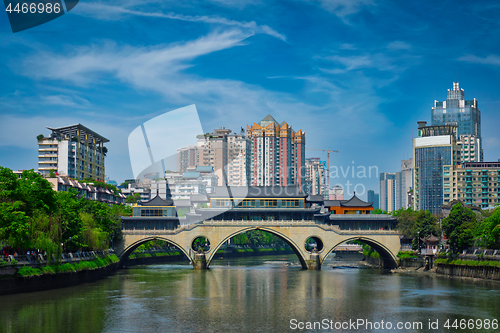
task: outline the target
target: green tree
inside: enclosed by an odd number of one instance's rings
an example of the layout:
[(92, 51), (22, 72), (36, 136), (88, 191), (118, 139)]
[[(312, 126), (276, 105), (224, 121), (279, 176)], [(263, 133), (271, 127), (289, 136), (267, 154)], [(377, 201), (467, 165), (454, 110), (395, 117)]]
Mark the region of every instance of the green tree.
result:
[(480, 232), (479, 238), (480, 238), (485, 247), (492, 249), (500, 249), (500, 208), (496, 208), (493, 212), (490, 213), (489, 217), (483, 220), (479, 228)]
[(387, 212), (380, 209), (375, 209), (371, 211), (371, 214), (387, 214)]
[(470, 208), (463, 207), (462, 203), (457, 203), (452, 208), (448, 217), (444, 218), (441, 223), (444, 234), (447, 238), (447, 242), (453, 253), (458, 253), (463, 250), (472, 245), (478, 230), (476, 216)]
[(437, 237), (440, 237), (440, 232), (436, 217), (428, 211), (420, 211), (416, 213), (415, 222), (413, 230), (413, 234), (412, 249), (418, 249), (418, 244), (422, 245), (419, 238), (424, 238), (430, 236), (431, 234)]
[(43, 134), (39, 134), (38, 136), (37, 134), (37, 141), (43, 140), (44, 139), (44, 135)]
[(417, 212), (411, 208), (405, 209), (402, 208), (392, 213), (393, 216), (397, 218), (398, 222), (397, 229), (402, 236), (408, 239), (412, 239), (414, 238), (416, 222)]

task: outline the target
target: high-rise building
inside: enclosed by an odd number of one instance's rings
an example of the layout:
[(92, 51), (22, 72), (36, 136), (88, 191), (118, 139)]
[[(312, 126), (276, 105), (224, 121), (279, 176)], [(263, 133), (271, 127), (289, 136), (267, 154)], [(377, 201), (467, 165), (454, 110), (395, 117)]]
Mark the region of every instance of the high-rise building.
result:
[(481, 135), (481, 113), (478, 107), (478, 103), (476, 99), (470, 100), (465, 100), (464, 95), (464, 90), (459, 88), (459, 82), (453, 82), (453, 89), (448, 89), (447, 97), (446, 101), (441, 102), (435, 101), (432, 110), (432, 126), (445, 125), (453, 125), (457, 126), (456, 139), (462, 146), (461, 162), (471, 161), (475, 161), (479, 162), (483, 160), (482, 142)]
[(178, 172), (185, 172), (189, 169), (199, 166), (208, 166), (213, 167), (215, 173), (218, 178), (218, 186), (222, 186), (226, 184), (230, 186), (247, 186), (249, 177), (249, 151), (250, 147), (247, 139), (243, 131), (239, 134), (233, 133), (230, 129), (221, 128), (213, 130), (214, 132), (198, 136), (198, 144), (181, 148), (177, 150), (177, 160)]
[(374, 192), (373, 190), (368, 190), (367, 195), (367, 201), (372, 203), (373, 205), (373, 209), (379, 209), (379, 194)]
[(380, 173), (379, 184), (379, 206), (381, 210), (389, 212), (396, 210), (396, 173)]
[(435, 215), (441, 213), (441, 205), (446, 202), (451, 198), (450, 180), (452, 177), (454, 168), (460, 161), (460, 147), (456, 141), (456, 137), (457, 125), (426, 126), (426, 121), (418, 122), (419, 126), (418, 131), (418, 137), (413, 139), (414, 177), (414, 209), (419, 210), (428, 210)]
[(62, 176), (67, 176), (74, 179), (79, 180), (90, 178), (101, 181), (105, 180), (105, 158), (107, 149), (103, 144), (110, 141), (109, 140), (86, 127), (80, 124), (57, 128), (46, 127), (53, 132), (47, 137), (41, 138), (38, 142), (39, 147), (38, 152), (38, 171), (45, 177), (49, 176), (52, 171)]
[(196, 167), (198, 160), (198, 145), (189, 145), (191, 146), (181, 148), (177, 150), (177, 172), (186, 172), (188, 168)]
[(328, 178), (328, 173), (326, 170), (326, 161), (321, 161), (319, 158), (315, 157), (313, 158), (306, 158), (305, 163), (305, 193), (315, 195), (322, 195), (326, 201), (329, 195)]
[(466, 204), (476, 206), (483, 209), (491, 207), (497, 206), (500, 201), (500, 161), (498, 162), (466, 162), (456, 166), (452, 178), (444, 177), (450, 181), (445, 181), (444, 186), (445, 195), (449, 193), (450, 197), (445, 198), (444, 203), (454, 200), (459, 200)]
[(410, 202), (409, 195), (412, 193), (410, 192), (413, 188), (413, 157), (408, 160), (401, 160), (401, 171), (396, 173), (395, 196), (395, 210), (402, 208), (406, 209), (410, 207)]
[(251, 163), (250, 167), (251, 185), (256, 186), (298, 186), (303, 189), (305, 185), (305, 134), (300, 130), (294, 132), (291, 126), (284, 122), (280, 124), (269, 114), (264, 119), (257, 124), (247, 125), (247, 136), (250, 142), (251, 148)]

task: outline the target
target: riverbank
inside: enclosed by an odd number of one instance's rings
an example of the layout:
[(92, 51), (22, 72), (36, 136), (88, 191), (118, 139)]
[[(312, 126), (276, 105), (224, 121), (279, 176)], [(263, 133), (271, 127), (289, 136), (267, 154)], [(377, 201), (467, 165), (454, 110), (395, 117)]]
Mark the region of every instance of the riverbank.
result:
[(117, 268), (119, 260), (116, 255), (108, 255), (108, 256), (87, 261), (82, 261), (57, 265), (46, 265), (39, 268), (28, 266), (15, 267), (11, 266), (2, 268), (0, 274), (0, 295), (4, 295), (40, 291), (67, 287), (89, 282), (93, 282), (109, 275)]

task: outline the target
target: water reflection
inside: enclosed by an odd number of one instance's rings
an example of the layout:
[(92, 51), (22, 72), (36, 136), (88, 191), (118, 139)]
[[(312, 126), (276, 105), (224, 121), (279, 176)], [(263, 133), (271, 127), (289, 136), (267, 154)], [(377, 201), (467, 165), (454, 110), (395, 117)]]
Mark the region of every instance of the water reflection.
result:
[(288, 262), (295, 260), (293, 256), (237, 259), (229, 261), (214, 261), (209, 271), (195, 271), (186, 265), (160, 265), (125, 269), (104, 280), (76, 287), (44, 292), (0, 297), (0, 332), (192, 332), (244, 332), (267, 331), (280, 332), (289, 330), (291, 318), (300, 321), (320, 321), (326, 318), (336, 321), (356, 320), (360, 318), (373, 321), (420, 321), (427, 325), (429, 319), (493, 318), (500, 313), (500, 306), (497, 301), (500, 294), (500, 284), (467, 282), (401, 274), (389, 274), (369, 269), (335, 269), (327, 268), (321, 271), (304, 271)]

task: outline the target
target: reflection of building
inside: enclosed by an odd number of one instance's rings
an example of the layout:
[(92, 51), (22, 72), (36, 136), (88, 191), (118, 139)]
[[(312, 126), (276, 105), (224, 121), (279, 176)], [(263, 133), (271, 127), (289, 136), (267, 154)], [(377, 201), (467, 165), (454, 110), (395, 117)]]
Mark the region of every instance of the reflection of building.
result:
[(257, 124), (247, 125), (247, 134), (251, 147), (251, 160), (250, 173), (252, 186), (298, 186), (302, 188), (305, 184), (305, 134), (301, 130), (294, 132), (291, 126), (284, 122), (280, 124), (269, 114), (264, 119)]
[(320, 159), (316, 157), (317, 158), (307, 158), (305, 161), (305, 192), (309, 194), (318, 195), (322, 195), (326, 199), (328, 199), (329, 192), (328, 183), (328, 174), (326, 170), (326, 161), (320, 161)]
[(413, 153), (415, 166), (414, 171), (414, 210), (428, 210), (434, 214), (439, 214), (443, 203), (449, 202), (452, 197), (452, 182), (454, 166), (460, 161), (460, 147), (456, 143), (456, 133), (457, 127), (452, 125), (432, 126), (425, 126), (427, 122), (419, 122), (418, 137), (413, 140)]
[(343, 190), (342, 186), (338, 185), (334, 185), (329, 191), (329, 195), (328, 199), (331, 200), (343, 200)]
[(373, 210), (373, 206), (371, 202), (366, 202), (358, 198), (354, 193), (353, 197), (348, 200), (328, 200), (324, 202), (324, 206), (329, 209), (327, 210), (332, 214), (369, 214)]
[(374, 192), (373, 190), (368, 190), (367, 197), (368, 202), (370, 202), (373, 204), (373, 208), (376, 209), (380, 208), (379, 207), (379, 194)]
[(481, 135), (481, 115), (476, 98), (474, 100), (464, 100), (464, 90), (459, 88), (459, 82), (453, 82), (453, 89), (448, 89), (447, 100), (442, 102), (435, 101), (432, 110), (432, 126), (445, 125), (453, 125), (457, 126), (456, 134), (456, 139), (462, 145), (461, 158), (462, 161), (475, 161), (479, 162), (483, 160), (482, 142)]
[(84, 126), (80, 124), (57, 128), (48, 128), (53, 131), (48, 138), (44, 138), (38, 141), (38, 170), (44, 176), (49, 176), (51, 171), (59, 175), (81, 180), (87, 178), (104, 181), (105, 175), (105, 168), (104, 159), (107, 149), (102, 145), (109, 140)]

